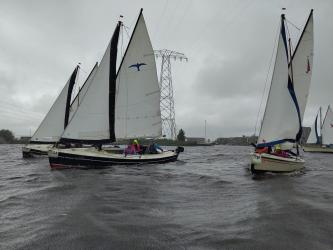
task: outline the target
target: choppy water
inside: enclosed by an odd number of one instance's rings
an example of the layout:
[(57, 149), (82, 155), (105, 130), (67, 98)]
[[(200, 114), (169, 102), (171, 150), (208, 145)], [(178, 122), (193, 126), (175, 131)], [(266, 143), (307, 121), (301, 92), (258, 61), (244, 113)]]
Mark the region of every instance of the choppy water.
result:
[(259, 178), (253, 178), (247, 169), (251, 148), (247, 147), (216, 146), (212, 147), (187, 147), (178, 162), (162, 165), (151, 165), (130, 167), (116, 166), (101, 170), (78, 170), (50, 171), (47, 159), (22, 159), (20, 145), (0, 145), (0, 249), (7, 249), (333, 249), (333, 155), (325, 154), (306, 154), (306, 169), (303, 173), (284, 175), (269, 175)]

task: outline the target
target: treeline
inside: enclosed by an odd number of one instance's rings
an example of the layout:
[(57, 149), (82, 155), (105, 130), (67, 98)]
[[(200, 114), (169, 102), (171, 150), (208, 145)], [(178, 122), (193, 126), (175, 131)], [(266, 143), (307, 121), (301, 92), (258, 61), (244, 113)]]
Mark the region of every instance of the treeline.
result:
[(26, 139), (19, 139), (15, 138), (15, 137), (12, 131), (5, 129), (1, 129), (0, 132), (0, 144), (19, 144), (26, 143), (29, 141)]
[(13, 133), (12, 132), (12, 131), (6, 129), (2, 129), (1, 131), (0, 129), (0, 144), (6, 144), (15, 143), (16, 139)]

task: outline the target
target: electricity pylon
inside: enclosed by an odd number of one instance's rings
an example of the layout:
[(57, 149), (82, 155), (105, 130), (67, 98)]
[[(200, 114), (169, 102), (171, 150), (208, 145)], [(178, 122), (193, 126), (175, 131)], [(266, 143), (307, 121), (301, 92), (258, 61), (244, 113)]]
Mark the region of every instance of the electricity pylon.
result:
[(171, 138), (172, 139), (176, 139), (176, 129), (175, 114), (174, 103), (173, 90), (171, 68), (171, 58), (175, 59), (180, 59), (180, 61), (184, 60), (188, 61), (188, 58), (182, 53), (165, 49), (161, 50), (156, 50), (154, 51), (156, 58), (161, 58), (161, 67), (159, 83), (160, 87), (160, 104), (162, 123), (162, 130), (163, 134)]

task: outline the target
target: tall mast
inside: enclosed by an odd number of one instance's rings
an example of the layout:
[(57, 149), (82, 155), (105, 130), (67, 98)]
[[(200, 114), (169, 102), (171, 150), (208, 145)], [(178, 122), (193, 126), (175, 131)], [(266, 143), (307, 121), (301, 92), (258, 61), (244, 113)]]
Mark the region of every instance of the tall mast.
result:
[(319, 110), (320, 116), (320, 127), (319, 125), (320, 131), (320, 136), (321, 140), (320, 138), (320, 144), (322, 144), (322, 135), (323, 137), (322, 130), (323, 123), (322, 118), (322, 108), (321, 105)]
[(205, 119), (205, 142), (206, 140), (206, 129), (207, 121)]
[[(290, 69), (290, 73), (292, 84), (294, 84), (293, 73), (293, 64), (292, 66), (293, 55), (291, 49), (291, 41), (290, 34), (288, 39), (289, 49), (289, 56), (290, 60), (289, 58), (290, 62), (289, 61)], [(285, 20), (285, 16), (283, 14), (283, 20)]]
[(321, 105), (319, 110), (320, 114), (320, 131), (322, 128), (323, 123), (322, 118), (322, 109)]
[(71, 98), (74, 86), (76, 82), (78, 70), (79, 70), (79, 65), (77, 65), (77, 66), (72, 74), (70, 78), (70, 81), (67, 93), (67, 97), (65, 110), (64, 125), (64, 130), (67, 127), (68, 123), (70, 110), (71, 102)]
[[(289, 47), (289, 53), (290, 63), (289, 61), (290, 69), (290, 73), (292, 87), (294, 85), (293, 72), (293, 63), (292, 65), (293, 55), (291, 49), (291, 41), (290, 34), (288, 39)], [(300, 143), (301, 137), (300, 135), (297, 141), (298, 134), (297, 133), (296, 140), (296, 145), (297, 155), (299, 155), (299, 149), (298, 144)], [(285, 16), (283, 15), (282, 17), (285, 22)], [(302, 129), (301, 127), (300, 129)]]
[(108, 138), (112, 141), (116, 141), (115, 132), (115, 104), (116, 88), (117, 68), (116, 70), (117, 56), (117, 51), (118, 41), (120, 29), (122, 22), (118, 20), (118, 24), (111, 39), (110, 50), (110, 54), (109, 75), (109, 128), (110, 138)]

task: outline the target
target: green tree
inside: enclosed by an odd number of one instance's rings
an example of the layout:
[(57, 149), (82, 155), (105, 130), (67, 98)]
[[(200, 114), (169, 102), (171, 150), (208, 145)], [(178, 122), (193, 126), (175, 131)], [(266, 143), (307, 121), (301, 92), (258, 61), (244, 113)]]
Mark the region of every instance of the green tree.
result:
[(3, 129), (1, 130), (0, 131), (0, 142), (5, 143), (11, 143), (15, 142), (15, 138), (13, 133), (9, 130)]
[(178, 135), (177, 136), (177, 140), (181, 142), (185, 142), (185, 133), (183, 129), (180, 129)]

